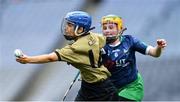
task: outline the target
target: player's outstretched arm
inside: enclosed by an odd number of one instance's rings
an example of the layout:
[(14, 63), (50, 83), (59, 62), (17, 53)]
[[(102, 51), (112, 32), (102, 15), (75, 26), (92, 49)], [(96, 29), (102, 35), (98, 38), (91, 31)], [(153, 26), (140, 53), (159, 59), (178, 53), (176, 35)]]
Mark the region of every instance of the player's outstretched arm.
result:
[(35, 56), (28, 56), (24, 54), (23, 55), (22, 57), (18, 57), (17, 56), (16, 61), (23, 64), (29, 63), (36, 64), (46, 63), (51, 62), (58, 61), (58, 57), (57, 57), (56, 53), (52, 52), (53, 53), (41, 55)]
[(160, 57), (161, 53), (164, 47), (165, 48), (167, 45), (166, 40), (164, 39), (157, 39), (157, 46), (153, 47), (150, 47), (148, 54), (151, 56), (156, 57)]

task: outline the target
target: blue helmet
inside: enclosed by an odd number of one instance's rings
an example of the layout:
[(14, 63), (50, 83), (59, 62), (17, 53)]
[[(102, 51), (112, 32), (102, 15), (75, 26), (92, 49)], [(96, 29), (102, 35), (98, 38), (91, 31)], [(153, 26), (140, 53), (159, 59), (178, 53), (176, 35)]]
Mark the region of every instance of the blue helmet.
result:
[(75, 11), (67, 13), (66, 17), (65, 15), (65, 20), (67, 20), (67, 21), (72, 23), (76, 26), (75, 27), (79, 26), (77, 27), (83, 27), (84, 28), (84, 32), (88, 32), (89, 31), (91, 26), (92, 20), (91, 16), (87, 13), (82, 11)]

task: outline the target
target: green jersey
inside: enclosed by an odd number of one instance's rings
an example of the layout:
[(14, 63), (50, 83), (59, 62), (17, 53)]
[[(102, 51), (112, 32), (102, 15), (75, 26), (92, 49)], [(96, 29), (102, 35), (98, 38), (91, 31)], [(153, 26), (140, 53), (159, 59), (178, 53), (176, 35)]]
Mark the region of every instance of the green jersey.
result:
[(101, 56), (100, 51), (102, 47), (104, 47), (106, 40), (107, 39), (103, 36), (98, 34), (92, 33), (89, 34), (84, 36), (82, 36), (76, 40), (73, 44), (65, 46), (64, 48), (60, 49), (56, 49), (56, 54), (58, 54), (60, 61), (64, 61), (69, 63), (76, 68), (80, 70), (81, 76), (83, 80), (89, 83), (92, 83), (102, 81), (106, 79), (110, 76), (110, 72), (108, 71), (106, 67), (104, 67), (101, 63)]

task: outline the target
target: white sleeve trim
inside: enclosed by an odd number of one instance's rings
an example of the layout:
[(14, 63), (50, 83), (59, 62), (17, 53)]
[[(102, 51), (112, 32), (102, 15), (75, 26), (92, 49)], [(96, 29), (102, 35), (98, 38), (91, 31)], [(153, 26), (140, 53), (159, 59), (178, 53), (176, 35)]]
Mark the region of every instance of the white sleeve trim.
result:
[(146, 50), (145, 54), (148, 55), (149, 55), (149, 52), (152, 47), (153, 49), (153, 47), (149, 45), (146, 49)]
[(106, 50), (105, 52), (104, 48), (101, 49), (101, 54), (106, 54)]

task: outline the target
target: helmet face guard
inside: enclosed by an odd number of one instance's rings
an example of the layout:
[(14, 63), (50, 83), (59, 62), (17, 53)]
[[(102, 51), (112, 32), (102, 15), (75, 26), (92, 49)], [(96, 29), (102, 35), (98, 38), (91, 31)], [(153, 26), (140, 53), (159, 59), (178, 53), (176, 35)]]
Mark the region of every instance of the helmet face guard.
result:
[(118, 39), (119, 35), (119, 30), (117, 29), (117, 25), (114, 23), (107, 23), (102, 25), (103, 27), (102, 26), (103, 30), (103, 35), (106, 36), (107, 43), (109, 43), (113, 42)]
[(69, 25), (73, 25), (74, 27), (74, 24), (73, 23), (68, 21), (65, 19), (64, 18), (61, 24), (61, 32), (64, 36), (66, 40), (73, 40), (77, 37), (71, 35), (66, 32), (66, 30), (68, 26)]
[(102, 30), (103, 34), (107, 37), (107, 43), (111, 43), (115, 41), (120, 37), (123, 32), (122, 19), (119, 17), (115, 15), (108, 15), (103, 17), (101, 22), (102, 26)]

